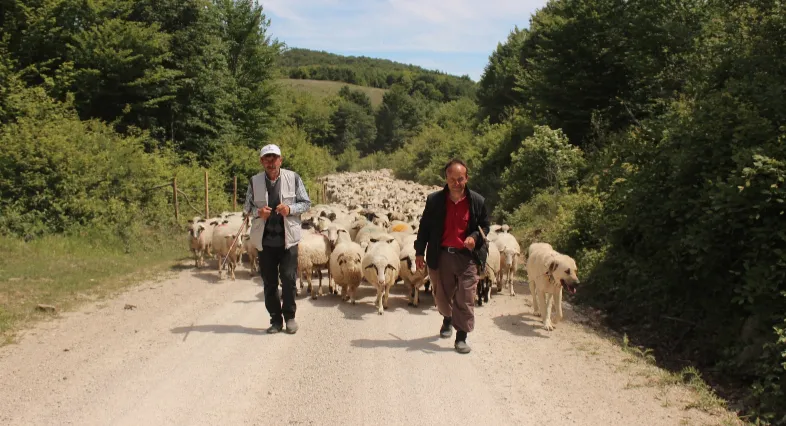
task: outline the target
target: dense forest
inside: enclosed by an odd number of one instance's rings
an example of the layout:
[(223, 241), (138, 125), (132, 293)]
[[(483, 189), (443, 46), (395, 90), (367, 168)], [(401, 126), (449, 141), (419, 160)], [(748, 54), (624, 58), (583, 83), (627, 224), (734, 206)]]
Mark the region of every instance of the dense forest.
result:
[[(695, 365), (724, 396), (742, 401), (751, 420), (786, 424), (786, 218), (784, 214), (786, 153), (786, 11), (779, 1), (734, 2), (715, 0), (551, 0), (496, 47), (479, 82), (393, 62), (288, 48), (269, 33), (269, 20), (254, 2), (242, 0), (158, 1), (0, 0), (0, 144), (0, 234), (23, 241), (97, 228), (127, 237), (145, 229), (176, 229), (169, 192), (157, 188), (174, 177), (198, 207), (204, 170), (211, 175), (211, 202), (217, 212), (231, 207), (231, 177), (247, 178), (258, 170), (256, 150), (268, 141), (282, 144), (286, 165), (302, 174), (311, 190), (317, 177), (336, 171), (389, 167), (400, 177), (430, 184), (442, 183), (441, 168), (453, 155), (468, 161), (471, 186), (489, 199), (495, 220), (510, 223), (523, 246), (540, 239), (577, 259), (582, 286), (574, 301), (603, 309), (609, 325), (628, 334), (634, 342), (655, 349), (656, 358), (672, 369)], [(373, 108), (367, 94), (347, 88), (321, 99), (274, 84), (281, 77), (332, 80), (387, 89), (380, 107)]]

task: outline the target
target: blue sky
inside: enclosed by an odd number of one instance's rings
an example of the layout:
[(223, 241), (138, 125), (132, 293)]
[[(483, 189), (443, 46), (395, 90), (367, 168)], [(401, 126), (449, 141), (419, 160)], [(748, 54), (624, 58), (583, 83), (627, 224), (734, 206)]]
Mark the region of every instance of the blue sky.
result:
[(346, 55), (378, 57), (438, 70), (457, 75), (467, 74), (475, 81), (479, 80), (491, 54), (499, 42), (504, 41), (515, 26), (527, 28), (532, 13), (546, 4), (546, 0), (259, 0), (271, 22), (270, 35), (284, 42), (289, 46), (320, 50)]

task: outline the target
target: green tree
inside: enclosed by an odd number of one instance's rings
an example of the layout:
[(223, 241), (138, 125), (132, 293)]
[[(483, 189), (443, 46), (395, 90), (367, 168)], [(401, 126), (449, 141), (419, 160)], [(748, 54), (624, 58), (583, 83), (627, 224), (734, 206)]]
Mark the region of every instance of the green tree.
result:
[(502, 173), (501, 180), (507, 184), (500, 191), (500, 201), (497, 209), (505, 211), (511, 211), (521, 204), (527, 202), (538, 192), (545, 190), (552, 192), (567, 192), (569, 184), (577, 179), (580, 169), (584, 164), (583, 153), (576, 147), (571, 145), (562, 131), (550, 129), (546, 126), (535, 126), (533, 136), (527, 138), (521, 142), (520, 148), (513, 153), (510, 166)]
[(525, 42), (528, 36), (528, 30), (516, 27), (508, 36), (507, 40), (503, 43), (498, 43), (497, 47), (490, 57), (478, 86), (478, 91), (477, 95), (481, 118), (488, 118), (491, 124), (504, 121), (510, 107), (524, 104), (521, 93), (515, 90), (517, 77), (523, 72), (523, 64), (528, 56)]
[(403, 85), (397, 85), (384, 94), (382, 105), (377, 112), (376, 118), (377, 134), (373, 149), (387, 152), (391, 152), (403, 146), (406, 140), (417, 134), (426, 118), (427, 114), (425, 102), (421, 99), (410, 96)]

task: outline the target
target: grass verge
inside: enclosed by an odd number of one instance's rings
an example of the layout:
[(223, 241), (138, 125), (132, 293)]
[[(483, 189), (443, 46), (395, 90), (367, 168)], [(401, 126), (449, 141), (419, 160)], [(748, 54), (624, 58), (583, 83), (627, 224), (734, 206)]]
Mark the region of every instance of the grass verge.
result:
[[(574, 310), (588, 320), (582, 322), (582, 328), (611, 343), (627, 355), (621, 364), (615, 367), (615, 371), (624, 371), (631, 376), (631, 381), (624, 387), (628, 389), (644, 387), (659, 389), (659, 398), (664, 405), (678, 404), (684, 410), (696, 409), (711, 415), (722, 425), (753, 425), (732, 411), (726, 400), (718, 396), (702, 377), (700, 372), (695, 367), (686, 367), (678, 371), (671, 371), (659, 366), (653, 350), (632, 344), (626, 334), (619, 334), (603, 326), (600, 317), (592, 313), (593, 310), (574, 305)], [(592, 346), (580, 345), (576, 348), (583, 351), (589, 351)]]
[(185, 239), (179, 231), (141, 230), (124, 237), (108, 232), (86, 230), (66, 235), (55, 235), (28, 242), (15, 238), (0, 236), (0, 345), (11, 343), (20, 330), (36, 322), (57, 315), (49, 312), (41, 312), (36, 309), (38, 304), (54, 305), (59, 313), (71, 310), (83, 303), (106, 297), (128, 286), (153, 277), (166, 270), (175, 262), (189, 257)]

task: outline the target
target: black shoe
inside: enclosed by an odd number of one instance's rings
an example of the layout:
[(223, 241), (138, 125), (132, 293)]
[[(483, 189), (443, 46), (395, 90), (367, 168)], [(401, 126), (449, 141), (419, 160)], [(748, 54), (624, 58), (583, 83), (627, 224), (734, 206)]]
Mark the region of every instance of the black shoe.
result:
[(270, 334), (274, 334), (279, 332), (282, 331), (283, 327), (282, 325), (278, 324), (273, 324), (267, 329), (267, 333)]
[(454, 345), (455, 350), (459, 353), (464, 354), (470, 353), (471, 349), (469, 345), (465, 341), (461, 340), (463, 341), (456, 341)]
[(449, 317), (445, 317), (443, 320), (443, 324), (440, 330), (440, 337), (445, 338), (450, 338), (452, 335), (452, 329), (451, 324), (453, 319)]
[(289, 334), (295, 334), (299, 328), (297, 323), (294, 318), (293, 318), (286, 321), (286, 332)]

